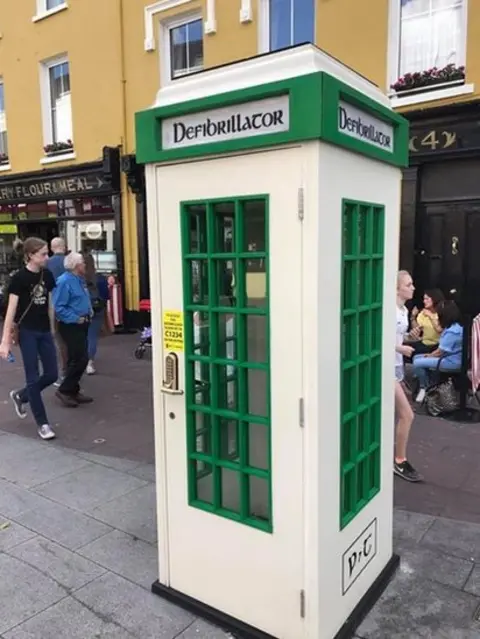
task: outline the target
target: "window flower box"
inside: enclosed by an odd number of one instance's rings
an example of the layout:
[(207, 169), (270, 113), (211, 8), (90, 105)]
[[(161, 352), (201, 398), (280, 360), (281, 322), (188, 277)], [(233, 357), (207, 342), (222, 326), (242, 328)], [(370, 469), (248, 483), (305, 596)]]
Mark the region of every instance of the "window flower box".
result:
[(0, 166), (9, 164), (9, 158), (8, 154), (2, 153), (0, 153)]
[(73, 151), (73, 142), (70, 140), (63, 142), (57, 142), (45, 145), (44, 148), (45, 155), (48, 157), (65, 154)]
[(397, 94), (411, 92), (429, 91), (454, 84), (462, 84), (465, 80), (465, 66), (458, 67), (454, 64), (450, 64), (445, 67), (440, 69), (436, 67), (422, 72), (408, 73), (398, 79), (395, 83), (391, 85), (391, 89)]

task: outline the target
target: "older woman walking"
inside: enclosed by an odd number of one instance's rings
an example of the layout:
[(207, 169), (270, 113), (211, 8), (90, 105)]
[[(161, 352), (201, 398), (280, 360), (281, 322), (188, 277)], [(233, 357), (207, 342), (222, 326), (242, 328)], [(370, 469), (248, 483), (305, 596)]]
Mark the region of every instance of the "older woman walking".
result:
[(53, 295), (53, 303), (58, 324), (59, 333), (66, 346), (67, 352), (67, 366), (64, 379), (57, 391), (56, 395), (63, 405), (70, 408), (76, 407), (80, 404), (85, 404), (94, 401), (80, 392), (80, 381), (88, 364), (88, 328), (93, 315), (92, 307), (85, 280), (85, 264), (84, 257), (79, 253), (73, 252), (65, 257), (64, 264), (66, 272), (59, 277)]

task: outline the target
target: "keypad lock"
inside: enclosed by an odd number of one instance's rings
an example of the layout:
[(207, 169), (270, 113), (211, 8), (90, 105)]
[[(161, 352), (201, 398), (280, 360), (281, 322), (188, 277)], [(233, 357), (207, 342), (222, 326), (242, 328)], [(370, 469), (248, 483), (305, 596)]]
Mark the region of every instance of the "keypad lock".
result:
[(161, 389), (163, 393), (173, 395), (179, 395), (183, 394), (183, 390), (179, 389), (179, 366), (178, 357), (175, 353), (171, 352), (165, 356), (165, 377)]

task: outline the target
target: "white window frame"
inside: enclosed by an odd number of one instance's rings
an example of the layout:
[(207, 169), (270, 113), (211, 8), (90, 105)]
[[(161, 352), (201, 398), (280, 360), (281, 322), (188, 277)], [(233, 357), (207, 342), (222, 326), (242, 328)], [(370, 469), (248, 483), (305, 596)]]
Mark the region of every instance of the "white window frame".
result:
[(51, 9), (47, 9), (47, 0), (36, 0), (37, 7), (37, 11), (36, 15), (32, 18), (32, 22), (37, 22), (44, 19), (68, 9), (68, 4), (67, 0), (64, 0), (64, 2), (58, 6)]
[[(270, 0), (257, 0), (258, 22), (258, 53), (261, 54), (270, 52)], [(315, 24), (314, 29), (315, 40), (316, 38), (316, 20), (318, 8), (315, 3), (315, 15), (314, 20)], [(247, 9), (247, 3), (245, 3)], [(242, 11), (241, 13), (241, 19), (242, 17)]]
[[(3, 172), (8, 171), (11, 169), (10, 158), (11, 157), (9, 157), (9, 161), (6, 163), (0, 164), (0, 172)], [(0, 85), (3, 87), (4, 91), (4, 105), (5, 113), (6, 113), (5, 96), (5, 89), (3, 77), (0, 77)], [(7, 143), (7, 147), (8, 145), (8, 125), (6, 120)], [(9, 156), (9, 152), (8, 155)]]
[[(387, 94), (392, 98), (392, 102), (397, 106), (420, 103), (426, 101), (451, 97), (468, 93), (473, 93), (474, 89), (473, 85), (467, 85), (463, 82), (455, 81), (439, 85), (436, 89), (422, 90), (418, 89), (398, 96), (390, 87), (398, 80), (399, 61), (401, 44), (401, 4), (399, 0), (389, 0), (388, 43), (387, 73), (386, 86)], [(466, 66), (468, 4), (468, 0), (463, 0), (461, 29), (463, 35), (459, 50), (458, 66)]]
[[(43, 135), (44, 146), (53, 143), (52, 106), (50, 80), (50, 69), (61, 64), (68, 63), (70, 73), (70, 62), (67, 54), (63, 54), (40, 62), (40, 84), (42, 113)], [(68, 150), (61, 154), (50, 157), (51, 156), (43, 157), (40, 164), (48, 164), (74, 158), (75, 154), (74, 150)], [(72, 115), (72, 141), (73, 139), (73, 112)]]
[[(191, 4), (194, 0), (158, 0), (158, 1), (144, 8), (144, 51), (151, 52), (155, 50), (157, 45), (156, 40), (157, 20), (157, 16), (162, 13), (183, 5)], [(206, 0), (206, 18), (204, 24), (204, 35), (216, 34), (216, 0)]]
[(161, 44), (160, 57), (160, 85), (163, 86), (170, 84), (181, 77), (189, 76), (188, 72), (185, 76), (180, 76), (176, 78), (171, 78), (171, 50), (170, 33), (172, 29), (180, 27), (188, 23), (200, 20), (202, 24), (203, 32), (203, 40), (205, 36), (204, 26), (201, 12), (194, 12), (184, 13), (171, 18), (164, 21), (160, 22), (160, 40)]

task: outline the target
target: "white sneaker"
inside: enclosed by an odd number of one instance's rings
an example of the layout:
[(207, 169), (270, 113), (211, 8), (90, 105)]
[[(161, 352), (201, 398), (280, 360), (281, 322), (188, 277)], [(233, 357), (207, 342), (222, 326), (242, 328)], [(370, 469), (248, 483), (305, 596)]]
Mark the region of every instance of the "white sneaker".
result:
[(52, 428), (47, 424), (42, 425), (44, 426), (39, 427), (37, 431), (39, 436), (42, 440), (50, 440), (55, 439), (56, 435)]
[(53, 383), (54, 387), (59, 388), (62, 384), (64, 380), (64, 376), (60, 376), (57, 380), (54, 384)]
[(89, 375), (94, 375), (96, 372), (93, 361), (89, 361), (86, 370), (86, 374)]
[(425, 398), (426, 393), (425, 389), (421, 388), (418, 393), (415, 400), (418, 403), (423, 403)]

